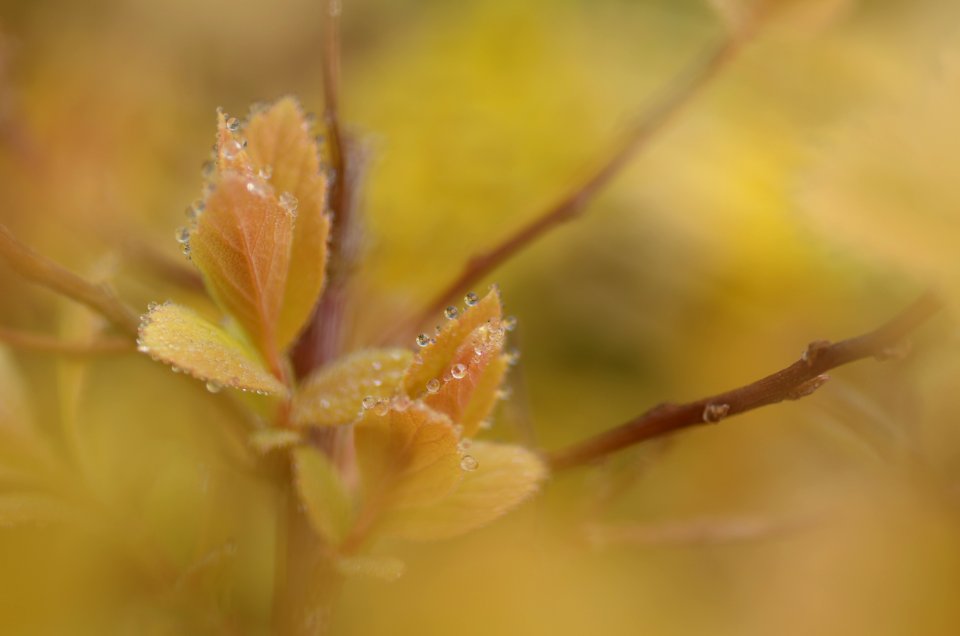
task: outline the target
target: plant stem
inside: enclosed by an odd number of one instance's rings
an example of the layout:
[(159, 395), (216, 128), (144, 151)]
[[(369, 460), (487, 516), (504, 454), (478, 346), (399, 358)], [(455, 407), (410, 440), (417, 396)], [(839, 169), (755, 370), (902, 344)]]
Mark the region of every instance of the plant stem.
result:
[(942, 302), (931, 293), (926, 293), (890, 321), (868, 333), (832, 344), (825, 341), (816, 341), (810, 344), (801, 359), (783, 369), (744, 386), (728, 391), (683, 404), (661, 404), (622, 425), (567, 447), (549, 453), (546, 459), (552, 470), (559, 471), (591, 463), (632, 445), (688, 427), (717, 422), (727, 417), (786, 400), (798, 399), (810, 394), (826, 381), (825, 371), (869, 357), (884, 359), (909, 334), (942, 309)]

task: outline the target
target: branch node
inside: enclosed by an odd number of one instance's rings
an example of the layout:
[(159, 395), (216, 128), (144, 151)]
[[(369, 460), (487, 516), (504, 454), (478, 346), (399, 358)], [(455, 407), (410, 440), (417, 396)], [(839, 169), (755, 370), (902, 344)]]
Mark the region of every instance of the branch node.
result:
[(815, 392), (830, 380), (830, 376), (824, 373), (802, 383), (788, 392), (785, 397), (790, 400), (797, 400), (809, 396)]
[(813, 366), (821, 355), (830, 348), (831, 342), (827, 340), (816, 340), (808, 344), (800, 359), (809, 366)]
[(730, 409), (730, 404), (724, 404), (710, 403), (705, 406), (702, 416), (703, 422), (708, 423), (717, 423), (719, 422), (728, 416)]

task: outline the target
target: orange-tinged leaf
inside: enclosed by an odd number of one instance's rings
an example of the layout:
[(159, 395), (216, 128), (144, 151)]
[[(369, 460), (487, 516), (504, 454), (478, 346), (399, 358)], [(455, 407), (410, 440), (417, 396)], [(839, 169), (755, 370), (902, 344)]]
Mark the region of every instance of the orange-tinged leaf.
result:
[(378, 408), (366, 410), (356, 425), (355, 434), (356, 453), (366, 505), (378, 511), (424, 505), (435, 502), (449, 493), (461, 479), (460, 458), (457, 448), (458, 439), (449, 418), (430, 409), (421, 403), (401, 398), (382, 411)]
[(317, 145), (299, 103), (292, 97), (284, 97), (268, 108), (253, 114), (244, 130), (248, 145), (246, 150), (256, 170), (271, 174), (268, 180), (279, 197), (284, 192), (292, 194), (297, 202), (297, 213), (290, 264), (292, 274), (287, 281), (277, 337), (282, 350), (301, 332), (324, 288), (329, 220), (326, 211), (327, 182), (325, 174), (321, 173)]
[(501, 306), (498, 288), (494, 287), (489, 293), (472, 307), (467, 308), (456, 318), (449, 320), (442, 326), (433, 343), (423, 348), (410, 366), (404, 379), (404, 388), (410, 396), (419, 396), (425, 392), (428, 382), (434, 379), (440, 379), (444, 371), (450, 367), (451, 361), (463, 344), (477, 328), (489, 322), (499, 322), (501, 318)]
[(326, 455), (313, 447), (303, 446), (296, 449), (292, 452), (296, 488), (313, 528), (330, 543), (337, 544), (345, 537), (353, 518), (353, 506), (349, 495), (335, 467)]
[(279, 204), (269, 187), (256, 177), (244, 176), (234, 172), (225, 172), (206, 201), (206, 206), (190, 235), (190, 247), (193, 259), (203, 274), (207, 286), (218, 303), (240, 323), (275, 372), (280, 368), (280, 349), (277, 342), (277, 331), (290, 260), (293, 226), (293, 216)]
[(379, 528), (382, 533), (413, 540), (434, 540), (456, 536), (491, 522), (516, 507), (535, 493), (547, 474), (546, 466), (535, 454), (519, 446), (481, 442), (475, 442), (468, 451), (477, 461), (477, 468), (466, 473), (454, 492), (432, 505), (398, 511), (389, 516)]
[(154, 307), (143, 317), (138, 338), (138, 349), (152, 357), (182, 370), (197, 378), (223, 386), (246, 390), (286, 395), (286, 387), (264, 367), (254, 351), (242, 341), (201, 317), (196, 312), (178, 305), (166, 303)]
[(374, 349), (356, 352), (318, 370), (308, 377), (298, 389), (293, 405), (291, 420), (297, 426), (328, 426), (349, 423), (358, 417), (364, 398), (386, 399), (393, 396), (397, 391), (412, 355), (409, 351), (400, 349)]
[[(496, 400), (496, 394), (507, 365), (502, 355), (504, 340), (504, 328), (495, 322), (483, 324), (474, 330), (458, 349), (439, 379), (440, 385), (436, 391), (431, 391), (428, 384), (428, 393), (423, 399), (426, 404), (435, 410), (446, 414), (454, 421), (463, 426), (463, 434), (469, 436), (475, 433), (481, 421), (489, 412)], [(463, 420), (469, 409), (469, 422)], [(492, 367), (489, 376), (486, 371)]]

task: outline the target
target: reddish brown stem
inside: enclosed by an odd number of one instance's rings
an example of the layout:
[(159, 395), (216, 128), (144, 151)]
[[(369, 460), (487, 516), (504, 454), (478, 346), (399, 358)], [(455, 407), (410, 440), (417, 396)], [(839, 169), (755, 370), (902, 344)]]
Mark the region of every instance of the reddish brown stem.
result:
[(715, 422), (727, 417), (786, 400), (800, 398), (813, 392), (826, 378), (822, 375), (828, 370), (865, 358), (885, 358), (909, 334), (941, 309), (942, 304), (933, 294), (927, 293), (890, 321), (871, 332), (832, 344), (822, 341), (811, 343), (800, 360), (781, 370), (751, 383), (732, 390), (683, 404), (664, 404), (657, 406), (629, 422), (567, 447), (548, 454), (546, 459), (554, 471), (577, 467), (598, 460), (627, 447), (692, 426)]
[(566, 193), (533, 219), (497, 245), (470, 258), (459, 275), (446, 286), (418, 314), (398, 324), (398, 328), (389, 332), (387, 340), (397, 341), (406, 337), (419, 326), (435, 318), (451, 300), (469, 290), (490, 273), (554, 228), (583, 214), (587, 206), (639, 151), (645, 148), (653, 138), (705, 88), (734, 57), (748, 39), (751, 30), (743, 29), (729, 35), (717, 46), (696, 62), (683, 76), (672, 82), (659, 98), (639, 116), (622, 141), (601, 163), (570, 191)]
[(61, 265), (37, 253), (16, 239), (6, 227), (0, 225), (0, 259), (5, 260), (14, 271), (24, 278), (83, 304), (98, 312), (127, 334), (136, 337), (139, 321), (136, 313), (118, 298), (110, 287), (105, 284), (94, 284), (80, 277)]

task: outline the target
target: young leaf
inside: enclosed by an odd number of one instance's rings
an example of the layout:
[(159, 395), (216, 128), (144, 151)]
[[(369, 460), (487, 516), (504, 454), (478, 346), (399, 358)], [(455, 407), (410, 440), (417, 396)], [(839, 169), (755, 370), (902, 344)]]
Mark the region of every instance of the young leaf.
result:
[(312, 526), (328, 542), (335, 545), (341, 542), (350, 526), (353, 516), (352, 503), (336, 469), (325, 454), (312, 447), (303, 446), (293, 450), (293, 459), (296, 487)]
[(282, 350), (299, 334), (311, 313), (324, 287), (329, 219), (326, 213), (327, 178), (320, 171), (317, 145), (299, 103), (292, 97), (285, 97), (266, 109), (253, 114), (244, 131), (248, 144), (246, 151), (256, 169), (270, 175), (269, 180), (278, 197), (287, 192), (297, 201), (297, 214), (289, 269), (296, 274), (288, 277), (277, 335), (278, 344)]
[(300, 426), (330, 426), (352, 422), (358, 415), (365, 397), (384, 399), (393, 396), (399, 387), (405, 370), (413, 356), (408, 350), (394, 349), (390, 350), (364, 350), (342, 358), (331, 365), (320, 369), (307, 378), (299, 388), (294, 400), (291, 418), (294, 424)]
[(205, 207), (190, 235), (190, 246), (193, 259), (203, 274), (210, 292), (222, 307), (238, 320), (261, 352), (275, 373), (280, 371), (280, 350), (277, 340), (277, 331), (289, 266), (294, 222), (292, 214), (280, 204), (268, 187), (256, 177), (246, 176), (233, 172), (224, 172), (206, 202)]
[(504, 330), (498, 323), (486, 323), (474, 330), (458, 349), (440, 379), (442, 384), (436, 392), (429, 392), (423, 399), (426, 404), (435, 410), (446, 414), (454, 421), (463, 426), (463, 435), (472, 436), (479, 427), (480, 423), (489, 413), (496, 401), (496, 395), (507, 366), (506, 361), (501, 353), (504, 342)]
[(452, 359), (463, 344), (477, 328), (489, 322), (499, 322), (501, 318), (501, 307), (498, 288), (494, 287), (489, 293), (474, 306), (463, 311), (459, 316), (446, 322), (436, 336), (435, 343), (428, 345), (415, 357), (404, 378), (404, 387), (408, 395), (416, 397), (425, 393), (428, 382), (442, 377), (444, 371), (450, 367)]
[(196, 378), (228, 387), (284, 395), (287, 391), (285, 386), (265, 368), (256, 355), (246, 344), (217, 326), (207, 321), (191, 310), (174, 304), (167, 303), (153, 307), (143, 318), (138, 339), (138, 349), (158, 360), (184, 370)]
[(457, 448), (457, 436), (449, 418), (430, 409), (418, 402), (402, 404), (405, 408), (392, 405), (384, 412), (374, 409), (366, 410), (356, 425), (355, 434), (356, 453), (366, 502), (378, 511), (430, 504), (442, 498), (452, 490), (461, 478), (460, 457)]
[(433, 505), (397, 511), (387, 517), (379, 529), (382, 533), (412, 540), (433, 540), (453, 537), (484, 525), (507, 513), (534, 494), (547, 474), (546, 467), (537, 456), (519, 446), (480, 442), (475, 442), (468, 451), (479, 462), (476, 469), (466, 473), (454, 492)]

